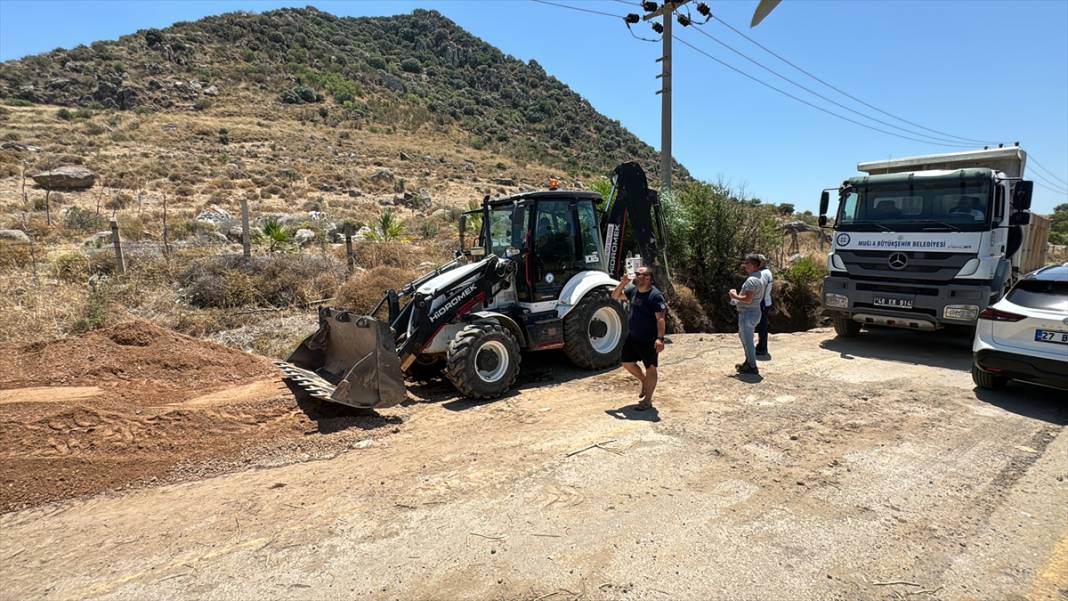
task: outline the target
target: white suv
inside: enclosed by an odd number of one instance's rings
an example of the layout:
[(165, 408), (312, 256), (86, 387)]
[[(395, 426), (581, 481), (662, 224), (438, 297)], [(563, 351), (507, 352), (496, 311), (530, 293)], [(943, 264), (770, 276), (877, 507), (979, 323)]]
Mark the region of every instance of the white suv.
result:
[(1022, 278), (1004, 298), (980, 313), (974, 338), (972, 376), (976, 385), (982, 388), (996, 389), (1004, 386), (1010, 378), (1068, 390), (1068, 263), (1040, 269)]

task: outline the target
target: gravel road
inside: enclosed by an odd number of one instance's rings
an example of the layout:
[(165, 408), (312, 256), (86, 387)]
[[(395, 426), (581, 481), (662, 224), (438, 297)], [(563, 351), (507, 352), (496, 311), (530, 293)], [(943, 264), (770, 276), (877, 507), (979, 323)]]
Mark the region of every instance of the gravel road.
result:
[(591, 375), (568, 368), (554, 355), (529, 361), (518, 393), (490, 403), (455, 400), (443, 386), (412, 390), (420, 402), (383, 411), (382, 435), (364, 437), (330, 454), (263, 464), (204, 479), (55, 502), (0, 515), (0, 599), (512, 599), (564, 601), (575, 599), (1065, 599), (1068, 591), (1068, 400), (1047, 389), (1017, 384), (999, 393), (978, 392), (970, 383), (968, 340), (880, 330), (846, 342), (819, 330), (771, 337), (773, 360), (762, 364), (762, 381), (743, 380), (731, 374), (740, 352), (734, 335), (676, 335), (663, 356), (657, 412), (634, 412), (638, 387), (620, 370)]

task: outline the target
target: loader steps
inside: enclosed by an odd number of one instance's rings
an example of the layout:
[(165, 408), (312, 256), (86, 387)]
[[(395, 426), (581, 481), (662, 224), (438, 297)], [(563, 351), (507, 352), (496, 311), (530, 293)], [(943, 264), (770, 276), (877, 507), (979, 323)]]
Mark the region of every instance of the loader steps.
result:
[(317, 374), (311, 371), (297, 367), (289, 363), (282, 361), (275, 361), (275, 365), (281, 369), (285, 374), (287, 379), (291, 380), (313, 397), (327, 401), (334, 401), (332, 395), (337, 387)]

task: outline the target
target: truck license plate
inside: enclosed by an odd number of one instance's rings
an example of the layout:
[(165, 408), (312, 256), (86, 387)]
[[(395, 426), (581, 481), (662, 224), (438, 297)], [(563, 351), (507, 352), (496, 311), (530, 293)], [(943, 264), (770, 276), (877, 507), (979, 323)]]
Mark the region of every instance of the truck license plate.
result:
[(1047, 342), (1051, 343), (1064, 344), (1068, 345), (1068, 332), (1054, 331), (1037, 329), (1035, 332), (1035, 341), (1040, 342)]
[(912, 310), (914, 298), (873, 296), (873, 303), (875, 306), (882, 307), (904, 309)]

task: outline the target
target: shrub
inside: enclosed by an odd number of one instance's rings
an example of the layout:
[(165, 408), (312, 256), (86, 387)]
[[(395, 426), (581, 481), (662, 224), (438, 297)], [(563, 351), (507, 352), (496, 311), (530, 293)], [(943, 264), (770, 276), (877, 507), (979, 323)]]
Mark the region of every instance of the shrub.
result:
[(56, 114), (56, 117), (61, 120), (67, 121), (71, 121), (74, 117), (72, 112), (68, 109), (64, 107), (59, 109)]
[(191, 305), (202, 308), (231, 308), (250, 305), (265, 305), (281, 307), (306, 304), (329, 296), (337, 287), (340, 277), (337, 267), (323, 258), (291, 255), (275, 255), (267, 257), (254, 257), (247, 265), (241, 256), (213, 257), (192, 262), (177, 278), (183, 299)]
[(21, 268), (31, 264), (33, 258), (30, 244), (23, 242), (19, 242), (7, 240), (0, 240), (0, 270), (9, 270)]
[(786, 268), (779, 272), (777, 285), (773, 289), (773, 305), (777, 308), (770, 318), (770, 327), (775, 331), (791, 331), (806, 330), (816, 326), (819, 320), (820, 304), (820, 287), (827, 270), (823, 265), (809, 257), (802, 257)]
[(399, 288), (418, 277), (418, 273), (411, 269), (383, 266), (379, 266), (367, 271), (355, 274), (339, 286), (334, 298), (334, 305), (354, 311), (360, 314), (368, 314), (382, 298), (386, 290)]
[(403, 60), (400, 65), (402, 70), (406, 72), (413, 73), (420, 73), (422, 70), (422, 66), (419, 60), (413, 57), (410, 57)]
[(366, 235), (367, 239), (377, 242), (387, 242), (399, 240), (405, 231), (405, 225), (396, 215), (393, 209), (387, 208), (380, 213), (376, 224), (372, 228), (371, 232)]
[(88, 256), (80, 252), (66, 252), (54, 258), (51, 263), (51, 270), (54, 276), (61, 280), (73, 282), (80, 282), (85, 280), (91, 272), (92, 265)]
[(674, 284), (675, 296), (671, 301), (669, 308), (673, 313), (685, 332), (713, 332), (713, 325), (697, 297), (691, 289), (682, 284)]
[(76, 206), (71, 206), (66, 211), (64, 219), (64, 226), (68, 229), (79, 231), (100, 231), (104, 224), (104, 219), (97, 214), (92, 210)]
[(90, 292), (82, 309), (82, 315), (73, 325), (73, 331), (82, 333), (102, 328), (108, 323), (111, 312), (115, 303), (113, 285), (107, 276), (94, 276), (89, 279)]

